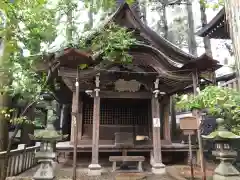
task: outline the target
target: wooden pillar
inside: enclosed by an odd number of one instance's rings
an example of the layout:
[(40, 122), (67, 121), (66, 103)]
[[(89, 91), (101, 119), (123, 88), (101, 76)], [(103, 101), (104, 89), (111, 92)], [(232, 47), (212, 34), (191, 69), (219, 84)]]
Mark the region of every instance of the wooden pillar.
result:
[[(72, 121), (75, 115), (75, 113), (77, 117), (78, 115), (78, 118), (76, 118), (78, 122), (76, 123), (78, 123), (77, 128), (77, 132), (78, 140), (81, 140), (82, 136), (82, 101), (80, 96), (77, 103), (76, 92), (73, 92), (72, 103)], [(71, 143), (75, 142), (74, 141), (74, 123), (71, 123)], [(76, 112), (77, 112), (79, 113), (76, 114)]]
[(78, 121), (78, 140), (81, 140), (82, 139), (83, 129), (82, 131), (83, 125), (83, 117), (82, 119), (83, 115), (83, 103), (81, 98), (80, 96), (79, 104), (78, 119), (79, 123)]
[(158, 97), (160, 93), (158, 89), (159, 81), (159, 79), (157, 78), (154, 84), (155, 84), (155, 90), (153, 91), (152, 104), (152, 111), (153, 129), (153, 155), (152, 172), (155, 174), (163, 174), (166, 172), (164, 163), (163, 165), (162, 162), (162, 154), (161, 149), (160, 124), (160, 108), (159, 101)]
[(77, 112), (77, 104), (78, 104), (76, 96), (76, 92), (73, 92), (72, 99), (72, 113), (71, 120), (72, 118), (71, 123), (71, 138), (70, 139), (71, 143), (74, 143), (74, 124), (75, 126), (74, 121), (75, 116), (74, 113)]
[(164, 128), (163, 132), (164, 130), (164, 140), (165, 140), (169, 143), (171, 143), (171, 137), (170, 122), (169, 118), (170, 106), (170, 97), (168, 96), (166, 96), (164, 104)]
[(61, 123), (60, 125), (61, 127), (62, 134), (66, 135), (67, 133), (68, 135), (68, 137), (69, 138), (65, 139), (69, 141), (71, 138), (70, 134), (71, 136), (71, 104), (64, 104), (62, 107)]
[(97, 176), (101, 175), (101, 166), (100, 166), (98, 161), (99, 159), (99, 134), (100, 116), (100, 101), (99, 90), (100, 92), (99, 86), (100, 82), (99, 78), (99, 74), (98, 74), (95, 81), (96, 87), (94, 90), (93, 94), (92, 94), (94, 99), (93, 116), (93, 124), (92, 147), (92, 160), (90, 165), (89, 166), (88, 175), (91, 176)]
[(171, 96), (170, 99), (170, 105), (171, 121), (171, 136), (172, 140), (176, 140), (178, 135), (177, 130), (176, 116), (176, 112), (175, 105), (176, 104), (174, 96)]

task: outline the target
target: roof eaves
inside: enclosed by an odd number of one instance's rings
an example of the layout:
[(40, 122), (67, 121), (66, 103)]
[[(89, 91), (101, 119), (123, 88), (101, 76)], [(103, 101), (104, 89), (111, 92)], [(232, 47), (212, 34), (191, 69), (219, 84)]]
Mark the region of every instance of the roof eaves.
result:
[(136, 13), (129, 7), (127, 3), (125, 3), (124, 6), (127, 7), (132, 14), (134, 18), (145, 31), (149, 33), (149, 34), (153, 36), (153, 39), (157, 40), (159, 43), (159, 41), (164, 44), (168, 46), (168, 47), (174, 51), (178, 52), (180, 54), (189, 58), (196, 58), (195, 56), (185, 52), (175, 45), (166, 39), (162, 37), (159, 35), (149, 27), (147, 25), (143, 24), (141, 20), (137, 17)]
[(212, 29), (216, 24), (216, 23), (225, 17), (225, 8), (222, 8), (214, 18), (207, 24), (198, 31), (195, 34), (201, 37), (204, 37), (208, 35), (209, 33), (208, 31)]

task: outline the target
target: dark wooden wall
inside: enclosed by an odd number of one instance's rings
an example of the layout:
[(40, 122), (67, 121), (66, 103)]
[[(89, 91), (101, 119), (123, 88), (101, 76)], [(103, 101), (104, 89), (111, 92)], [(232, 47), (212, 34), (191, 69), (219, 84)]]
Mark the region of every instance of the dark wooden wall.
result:
[[(132, 132), (137, 135), (144, 135), (149, 136), (149, 121), (151, 120), (150, 113), (151, 113), (150, 100), (144, 99), (101, 99), (100, 118), (100, 123), (99, 138), (103, 140), (114, 140), (114, 132)], [(91, 140), (92, 134), (92, 122), (93, 102), (91, 98), (85, 97), (83, 99), (83, 137)]]

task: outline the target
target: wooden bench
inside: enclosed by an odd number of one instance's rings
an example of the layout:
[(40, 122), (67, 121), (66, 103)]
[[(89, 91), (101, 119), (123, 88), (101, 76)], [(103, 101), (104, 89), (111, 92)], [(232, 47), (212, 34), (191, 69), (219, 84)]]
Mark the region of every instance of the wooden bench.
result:
[(145, 157), (143, 156), (110, 156), (109, 159), (110, 162), (113, 162), (112, 166), (112, 170), (113, 172), (116, 171), (116, 163), (119, 162), (138, 162), (138, 168), (137, 168), (139, 172), (142, 172), (143, 171), (142, 167), (142, 163), (145, 159)]

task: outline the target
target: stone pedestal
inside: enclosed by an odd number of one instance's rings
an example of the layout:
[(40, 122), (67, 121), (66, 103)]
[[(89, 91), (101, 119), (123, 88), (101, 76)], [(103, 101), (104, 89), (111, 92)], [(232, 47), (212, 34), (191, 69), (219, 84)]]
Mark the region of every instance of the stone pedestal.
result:
[(166, 169), (164, 164), (160, 163), (156, 163), (152, 162), (155, 164), (152, 164), (152, 173), (154, 174), (158, 174), (156, 175), (161, 174), (165, 174), (166, 173)]
[(240, 174), (236, 168), (231, 164), (233, 163), (228, 162), (224, 162), (222, 161), (217, 167), (214, 172), (213, 180), (240, 180)]
[(101, 176), (101, 174), (102, 170), (100, 165), (98, 164), (90, 164), (88, 168), (88, 176)]
[(56, 164), (55, 164), (54, 160), (56, 156), (57, 155), (53, 152), (48, 152), (44, 151), (46, 152), (36, 152), (36, 157), (40, 163), (41, 163), (39, 168), (35, 174), (34, 175), (33, 179), (36, 180), (53, 180), (55, 177), (55, 168)]
[(215, 140), (216, 151), (213, 151), (212, 154), (218, 158), (216, 159), (220, 159), (220, 163), (214, 171), (213, 180), (240, 180), (240, 174), (238, 170), (232, 165), (232, 161), (237, 157), (237, 153), (231, 146), (232, 140), (240, 139), (240, 136), (237, 135), (226, 129), (224, 125), (224, 119), (220, 118), (219, 117), (216, 121), (218, 125), (218, 126), (217, 130), (213, 132), (206, 136), (202, 135), (203, 138), (208, 139)]

